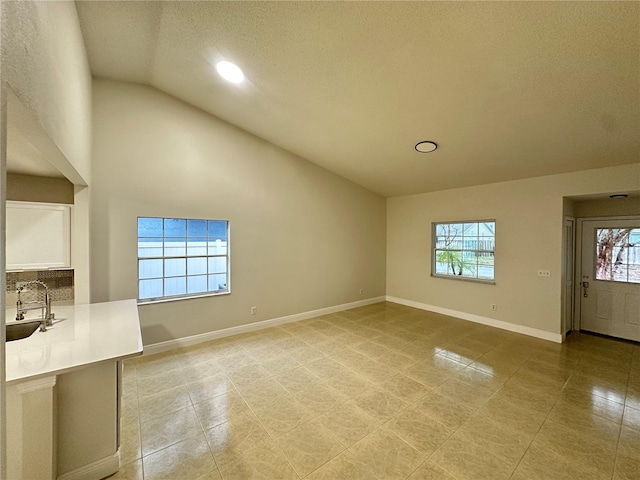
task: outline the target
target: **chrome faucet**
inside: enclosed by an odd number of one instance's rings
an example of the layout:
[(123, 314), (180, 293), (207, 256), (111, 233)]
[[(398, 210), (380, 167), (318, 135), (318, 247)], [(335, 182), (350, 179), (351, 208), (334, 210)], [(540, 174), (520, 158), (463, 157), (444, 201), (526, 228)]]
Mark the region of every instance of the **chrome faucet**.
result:
[[(18, 294), (16, 321), (23, 320), (25, 312), (36, 309), (41, 309), (41, 318), (40, 331), (45, 332), (47, 326), (53, 325), (53, 319), (55, 318), (55, 314), (51, 312), (51, 296), (46, 284), (38, 280), (34, 280), (25, 283), (16, 289)], [(29, 302), (23, 302), (21, 298), (21, 293), (28, 285), (39, 285), (45, 288), (44, 302), (33, 301)]]

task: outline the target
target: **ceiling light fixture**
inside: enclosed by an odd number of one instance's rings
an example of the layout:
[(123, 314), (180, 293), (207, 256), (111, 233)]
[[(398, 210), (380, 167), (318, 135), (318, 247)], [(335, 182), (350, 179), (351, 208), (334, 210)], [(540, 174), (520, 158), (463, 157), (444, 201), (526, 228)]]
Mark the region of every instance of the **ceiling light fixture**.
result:
[(608, 197), (612, 199), (622, 198), (626, 198), (629, 196), (626, 194), (613, 194)]
[(438, 146), (435, 142), (431, 141), (421, 141), (414, 146), (415, 150), (420, 153), (429, 153), (435, 151), (438, 147)]
[(231, 62), (227, 61), (221, 61), (216, 64), (216, 69), (219, 74), (226, 80), (232, 83), (236, 84), (240, 83), (245, 79), (244, 75), (242, 71), (238, 66)]

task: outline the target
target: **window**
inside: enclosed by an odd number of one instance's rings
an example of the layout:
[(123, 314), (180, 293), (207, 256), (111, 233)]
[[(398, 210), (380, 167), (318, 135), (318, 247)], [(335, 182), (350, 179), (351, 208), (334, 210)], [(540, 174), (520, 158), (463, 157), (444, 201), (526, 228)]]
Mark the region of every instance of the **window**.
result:
[(138, 300), (143, 301), (179, 298), (225, 293), (229, 293), (229, 266), (228, 221), (166, 218), (138, 217), (138, 283), (139, 287)]
[(600, 280), (631, 283), (640, 283), (640, 228), (596, 229), (596, 266), (595, 279)]
[(432, 275), (444, 277), (488, 282), (492, 284), (494, 280), (495, 228), (495, 221), (486, 221), (439, 223), (433, 223)]

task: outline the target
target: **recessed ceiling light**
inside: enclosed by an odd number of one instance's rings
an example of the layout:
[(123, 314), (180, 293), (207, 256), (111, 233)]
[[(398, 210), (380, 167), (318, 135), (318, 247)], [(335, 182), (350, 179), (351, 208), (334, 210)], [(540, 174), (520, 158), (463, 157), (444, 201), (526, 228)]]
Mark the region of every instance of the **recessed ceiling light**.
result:
[(221, 61), (216, 64), (216, 69), (219, 74), (226, 80), (232, 83), (241, 83), (245, 78), (243, 73), (241, 69), (233, 63), (228, 61)]
[(432, 152), (436, 150), (438, 146), (435, 142), (431, 141), (421, 141), (414, 146), (415, 150), (420, 153), (428, 153)]
[(608, 197), (614, 199), (619, 198), (626, 198), (629, 196), (626, 194), (613, 194)]

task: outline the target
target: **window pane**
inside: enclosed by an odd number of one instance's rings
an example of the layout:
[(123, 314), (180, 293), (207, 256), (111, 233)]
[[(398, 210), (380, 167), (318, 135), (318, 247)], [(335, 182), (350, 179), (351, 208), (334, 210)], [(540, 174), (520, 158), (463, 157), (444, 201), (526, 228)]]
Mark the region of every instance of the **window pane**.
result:
[(215, 275), (208, 275), (208, 289), (211, 291), (218, 291), (227, 289), (227, 281), (226, 274), (219, 274)]
[(628, 280), (628, 269), (627, 265), (614, 265), (613, 269), (612, 270), (612, 276), (614, 281), (625, 282), (629, 281)]
[(478, 249), (481, 250), (495, 251), (495, 237), (479, 237), (478, 242)]
[(197, 238), (193, 238), (189, 237), (187, 241), (187, 256), (207, 256), (207, 241), (206, 237)]
[(600, 245), (604, 245), (608, 244), (612, 242), (612, 230), (610, 229), (597, 229), (596, 233), (597, 239), (597, 243)]
[(170, 219), (166, 218), (168, 219), (164, 219), (164, 237), (186, 237), (186, 220), (182, 219)]
[(479, 265), (478, 268), (478, 278), (483, 279), (488, 279), (493, 280), (494, 278), (494, 266), (492, 265)]
[(436, 265), (435, 273), (440, 274), (446, 274), (451, 273), (449, 270), (449, 266), (447, 263), (438, 261), (437, 260)]
[(163, 245), (162, 238), (158, 237), (152, 238), (138, 238), (138, 257), (142, 258), (157, 257), (163, 257)]
[(180, 295), (186, 293), (186, 277), (177, 277), (173, 278), (166, 278), (164, 281), (164, 296)]
[[(629, 266), (628, 269), (629, 279), (628, 281), (632, 283), (640, 283), (640, 241), (633, 244), (638, 246), (628, 248), (628, 262)], [(635, 230), (638, 231), (639, 236), (640, 234), (640, 230)]]
[(447, 242), (447, 237), (443, 235), (438, 235), (436, 238), (436, 248), (446, 248), (448, 247)]
[(187, 277), (187, 293), (199, 293), (207, 291), (207, 278), (206, 274), (201, 276), (191, 276)]
[(448, 236), (449, 228), (448, 224), (436, 224), (436, 235), (440, 237), (444, 237)]
[(462, 276), (469, 278), (477, 278), (477, 260), (475, 252), (463, 251), (461, 256), (462, 260)]
[(226, 272), (227, 268), (227, 261), (226, 257), (210, 257), (208, 260), (208, 273), (212, 274), (213, 273), (222, 273)]
[(177, 259), (168, 259), (164, 260), (165, 264), (165, 277), (183, 276), (186, 275), (186, 258), (179, 258)]
[(454, 238), (461, 238), (463, 233), (463, 224), (450, 224), (449, 227), (449, 237)]
[(463, 242), (462, 237), (456, 237), (458, 236), (454, 237), (449, 237), (446, 248), (456, 250), (461, 250), (463, 247)]
[(598, 280), (604, 280), (635, 283), (636, 273), (637, 254), (633, 246), (637, 229), (623, 228), (616, 228), (612, 229), (596, 229), (596, 236), (597, 242), (594, 254), (596, 261), (596, 269), (595, 278)]
[[(206, 257), (198, 257), (194, 258), (187, 258), (187, 274), (192, 275), (207, 274), (207, 261)], [(206, 284), (206, 278), (205, 281)]]
[(208, 223), (208, 236), (210, 241), (213, 240), (219, 239), (223, 241), (227, 240), (227, 221), (214, 221), (210, 220), (206, 223)]
[(138, 237), (161, 237), (163, 234), (163, 222), (162, 218), (156, 218), (138, 217)]
[(138, 265), (139, 299), (152, 300), (167, 297), (177, 297), (206, 292), (228, 292), (228, 270), (229, 266), (228, 251), (228, 222), (220, 220), (139, 217), (137, 221), (138, 231)]
[(495, 237), (495, 222), (483, 222), (479, 224), (479, 236), (491, 236)]
[(462, 271), (462, 276), (466, 278), (478, 278), (476, 273), (476, 269), (475, 266), (469, 266), (465, 265)]
[(139, 279), (152, 278), (161, 278), (163, 275), (163, 259), (155, 259), (153, 260), (139, 260)]
[(494, 253), (480, 252), (477, 259), (479, 265), (494, 265)]
[(616, 265), (627, 264), (627, 256), (628, 246), (614, 246), (613, 251), (613, 255), (612, 260), (614, 264), (614, 268)]
[(139, 280), (139, 298), (143, 299), (152, 298), (158, 298), (163, 296), (163, 279), (156, 279), (152, 280)]
[(599, 257), (597, 261), (596, 272), (596, 280), (612, 280), (612, 275), (610, 262), (608, 262), (604, 259)]
[(164, 256), (169, 257), (186, 256), (186, 238), (165, 239), (164, 246)]
[(227, 255), (227, 242), (219, 239), (214, 241), (209, 240), (208, 245), (208, 255)]
[(462, 278), (471, 279), (493, 280), (494, 268), (495, 234), (495, 222), (490, 221), (486, 222), (465, 222), (441, 224), (434, 224), (433, 251), (434, 255), (433, 274)]
[(465, 223), (464, 226), (464, 235), (467, 236), (478, 236), (478, 223)]
[(441, 273), (451, 275), (460, 275), (461, 271), (462, 261), (461, 252), (455, 252), (444, 250), (436, 251), (436, 263), (440, 264), (439, 271), (437, 269), (436, 273)]
[(207, 222), (204, 220), (187, 220), (187, 237), (207, 237)]

